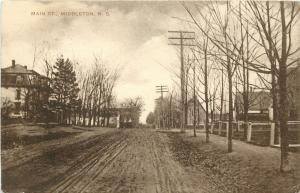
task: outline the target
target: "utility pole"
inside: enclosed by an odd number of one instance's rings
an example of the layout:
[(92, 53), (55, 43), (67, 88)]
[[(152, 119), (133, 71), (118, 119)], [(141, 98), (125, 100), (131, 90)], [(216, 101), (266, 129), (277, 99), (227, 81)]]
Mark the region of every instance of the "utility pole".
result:
[(173, 120), (172, 103), (173, 94), (173, 90), (172, 93), (170, 95), (169, 110), (169, 123), (168, 127), (171, 128), (173, 128), (174, 127)]
[(221, 99), (220, 104), (221, 102), (220, 107), (220, 113), (219, 120), (222, 121), (223, 119), (223, 108), (224, 104), (223, 106), (224, 92), (224, 77), (223, 77), (224, 75), (223, 68), (221, 68)]
[(159, 85), (161, 86), (156, 86), (156, 92), (161, 94), (160, 103), (160, 109), (159, 124), (160, 126), (160, 118), (161, 116), (163, 121), (162, 125), (162, 128), (166, 127), (165, 126), (165, 121), (163, 107), (163, 93), (168, 92), (168, 87), (164, 85)]
[(184, 42), (184, 40), (189, 40), (191, 41), (195, 39), (195, 32), (185, 31), (167, 31), (173, 35), (175, 34), (179, 34), (179, 38), (178, 36), (176, 37), (173, 36), (168, 38), (170, 40), (179, 40), (179, 43), (172, 43), (168, 44), (171, 45), (180, 46), (180, 50), (181, 68), (180, 76), (181, 80), (181, 130), (184, 131), (184, 128), (186, 124), (185, 122), (186, 112), (185, 96), (186, 92), (185, 85), (185, 75), (184, 56), (184, 46), (194, 46), (192, 43), (188, 44), (188, 42)]
[[(157, 128), (155, 129), (160, 128), (160, 121), (159, 116), (160, 116), (158, 112), (155, 112), (156, 127)], [(159, 98), (158, 98), (156, 99), (155, 100), (155, 104), (157, 108), (158, 106)]]
[(187, 125), (187, 121), (188, 115), (187, 117), (188, 106), (187, 108), (188, 100), (188, 92), (189, 76), (189, 71), (193, 62), (189, 62), (191, 61), (189, 55), (187, 55), (187, 65), (185, 67), (185, 104), (184, 102), (185, 106), (185, 122)]

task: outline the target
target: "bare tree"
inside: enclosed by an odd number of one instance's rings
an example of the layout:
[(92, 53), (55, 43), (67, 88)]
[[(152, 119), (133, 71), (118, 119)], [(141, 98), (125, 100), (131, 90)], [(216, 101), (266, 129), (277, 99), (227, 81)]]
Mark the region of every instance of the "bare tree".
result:
[[(271, 79), (273, 100), (274, 114), (275, 122), (278, 115), (279, 117), (281, 144), (281, 158), (280, 171), (288, 171), (291, 169), (288, 158), (288, 149), (289, 145), (288, 136), (288, 127), (287, 123), (288, 119), (288, 107), (287, 76), (288, 78), (287, 68), (295, 64), (299, 61), (299, 57), (294, 58), (293, 56), (300, 50), (300, 47), (292, 47), (292, 34), (296, 19), (298, 18), (300, 9), (295, 2), (283, 3), (285, 2), (275, 3), (271, 6), (269, 2), (266, 2), (264, 6), (261, 2), (248, 2), (249, 7), (253, 14), (255, 21), (253, 25), (259, 33), (261, 42), (260, 44), (265, 51), (270, 63), (271, 67), (270, 71), (272, 75)], [(277, 107), (276, 76), (278, 76), (279, 96), (279, 112), (277, 112)], [(277, 70), (276, 63), (278, 63), (278, 68)]]
[[(226, 12), (222, 13), (213, 3), (209, 3), (206, 9), (213, 20), (208, 20), (206, 16), (196, 8), (197, 14), (201, 16), (199, 21), (191, 9), (184, 5), (191, 19), (190, 23), (194, 23), (197, 28), (204, 34), (217, 49), (215, 57), (219, 59), (224, 68), (227, 72), (229, 105), (229, 123), (228, 146), (228, 152), (232, 150), (231, 142), (232, 128), (232, 94), (233, 82), (232, 78), (236, 69), (240, 66), (242, 67), (242, 76), (244, 107), (244, 120), (247, 121), (247, 112), (249, 108), (249, 71), (256, 73), (260, 79), (271, 84), (271, 89), (273, 97), (273, 104), (275, 121), (279, 116), (281, 141), (281, 171), (288, 171), (290, 168), (288, 160), (288, 131), (287, 122), (288, 118), (287, 85), (287, 68), (291, 66), (295, 66), (297, 61), (299, 61), (299, 57), (293, 57), (300, 49), (292, 47), (292, 37), (293, 27), (298, 16), (299, 10), (295, 2), (283, 3), (285, 2), (273, 3), (271, 7), (269, 2), (261, 2), (252, 1), (243, 3), (243, 10), (240, 3), (238, 8), (234, 7), (228, 1), (226, 4)], [(203, 23), (209, 25), (211, 31), (205, 31), (203, 27)], [(263, 77), (271, 75), (271, 82)], [(265, 57), (269, 58), (269, 64), (265, 64)], [(239, 31), (241, 35), (238, 39), (235, 35)], [(279, 101), (277, 101), (277, 88), (279, 89), (278, 93)], [(232, 18), (229, 24), (229, 14)], [(279, 105), (279, 113), (276, 107)], [(244, 47), (246, 42), (246, 52)]]
[(139, 96), (132, 98), (126, 98), (121, 105), (124, 107), (128, 108), (130, 115), (132, 119), (133, 126), (135, 127), (139, 126), (137, 124), (139, 123), (139, 119), (143, 110), (144, 104), (143, 98)]
[[(199, 49), (197, 53), (199, 53), (196, 55), (195, 49), (194, 52), (193, 52), (197, 62), (200, 71), (199, 78), (203, 75), (204, 79), (202, 82), (204, 87), (204, 97), (206, 116), (205, 121), (206, 141), (208, 144), (209, 140), (209, 126), (208, 128), (209, 122), (209, 89), (208, 82), (209, 72), (211, 68), (211, 66), (209, 70), (208, 63), (208, 54), (209, 50), (208, 45), (209, 44), (208, 39), (207, 37), (204, 37), (201, 42), (197, 42), (197, 48)], [(203, 65), (199, 58), (204, 58)]]
[[(113, 100), (113, 91), (115, 87), (117, 81), (119, 77), (120, 70), (118, 68), (114, 69), (109, 69), (105, 64), (100, 58), (95, 57), (92, 70), (85, 73), (81, 75), (80, 84), (81, 90), (79, 95), (80, 97), (81, 104), (79, 116), (83, 118), (83, 125), (94, 126), (98, 126), (100, 125), (105, 126), (109, 126), (109, 121), (111, 114), (111, 108)], [(88, 121), (86, 124), (86, 117)]]

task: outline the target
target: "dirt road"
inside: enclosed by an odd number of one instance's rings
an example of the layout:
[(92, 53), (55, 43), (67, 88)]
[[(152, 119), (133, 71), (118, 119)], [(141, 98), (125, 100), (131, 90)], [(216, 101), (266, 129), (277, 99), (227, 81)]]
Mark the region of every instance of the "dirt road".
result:
[(234, 140), (234, 153), (227, 153), (226, 139), (218, 136), (211, 135), (211, 142), (206, 144), (204, 134), (199, 133), (197, 137), (192, 137), (190, 133), (168, 132), (164, 133), (153, 130), (133, 129), (121, 130), (105, 128), (62, 128), (58, 127), (50, 130), (58, 135), (62, 129), (73, 134), (49, 139), (14, 148), (9, 148), (2, 151), (1, 163), (2, 169), (2, 191), (10, 193), (99, 193), (206, 193), (295, 193), (300, 191), (300, 153), (291, 153), (290, 158), (294, 171), (287, 173), (280, 173), (278, 168), (280, 161), (280, 151), (274, 148), (266, 147), (260, 147)]
[[(166, 134), (148, 130), (129, 129), (131, 130), (116, 130), (108, 132), (98, 132), (89, 131), (90, 135), (83, 135), (85, 140), (72, 140), (68, 143), (61, 144), (57, 147), (40, 145), (33, 150), (41, 153), (30, 154), (30, 159), (21, 162), (17, 162), (9, 167), (5, 166), (2, 172), (2, 184), (4, 192), (29, 192), (47, 192), (51, 193), (74, 192), (99, 193), (103, 192), (120, 193), (125, 193), (129, 192), (136, 193), (186, 193), (193, 192), (197, 193), (206, 192), (207, 188), (204, 184), (187, 173), (180, 163), (174, 160), (169, 149), (169, 139)], [(13, 158), (7, 153), (3, 159), (9, 159), (10, 163), (14, 163)], [(41, 146), (41, 151), (36, 150)]]

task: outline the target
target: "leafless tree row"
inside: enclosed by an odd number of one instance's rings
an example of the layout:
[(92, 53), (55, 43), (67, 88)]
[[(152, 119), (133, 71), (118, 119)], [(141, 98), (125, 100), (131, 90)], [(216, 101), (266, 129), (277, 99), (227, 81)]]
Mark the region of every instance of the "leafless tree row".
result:
[[(202, 96), (206, 111), (206, 129), (208, 126), (208, 112), (218, 109), (222, 120), (222, 113), (227, 110), (222, 106), (226, 103), (228, 104), (228, 119), (229, 123), (228, 146), (228, 151), (232, 152), (232, 136), (234, 103), (234, 99), (238, 94), (242, 95), (243, 101), (243, 120), (248, 123), (248, 112), (251, 105), (251, 99), (249, 89), (251, 87), (270, 90), (272, 95), (273, 103), (273, 118), (276, 125), (280, 130), (282, 157), (281, 170), (286, 171), (290, 169), (288, 161), (288, 129), (287, 124), (289, 111), (287, 78), (290, 72), (290, 68), (296, 69), (299, 65), (299, 47), (292, 44), (296, 23), (299, 18), (299, 5), (295, 2), (266, 2), (248, 1), (239, 3), (223, 2), (207, 2), (203, 7), (203, 3), (199, 4), (195, 3), (186, 3), (182, 5), (187, 12), (189, 17), (186, 21), (190, 28), (194, 29), (197, 35), (195, 46), (191, 50), (195, 59), (196, 71), (196, 77), (202, 88), (197, 91)], [(218, 82), (213, 78), (208, 78), (217, 73), (220, 74)], [(228, 101), (223, 100), (227, 94)], [(209, 136), (207, 130), (207, 141), (209, 141)], [(210, 119), (213, 120), (213, 112)], [(213, 79), (215, 83), (211, 82)]]
[(74, 115), (76, 123), (86, 126), (107, 126), (112, 113), (113, 113), (111, 107), (113, 107), (115, 104), (113, 92), (116, 82), (119, 77), (119, 71), (116, 69), (112, 70), (106, 67), (101, 59), (95, 58), (93, 66), (91, 70), (80, 75), (80, 81), (79, 104), (78, 109)]

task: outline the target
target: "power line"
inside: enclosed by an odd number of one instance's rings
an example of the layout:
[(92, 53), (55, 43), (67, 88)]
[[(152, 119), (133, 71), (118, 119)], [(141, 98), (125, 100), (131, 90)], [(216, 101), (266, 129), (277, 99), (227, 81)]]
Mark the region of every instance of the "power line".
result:
[(156, 86), (156, 92), (161, 94), (161, 98), (163, 99), (163, 93), (168, 92), (168, 87), (165, 85), (159, 85), (161, 86)]

